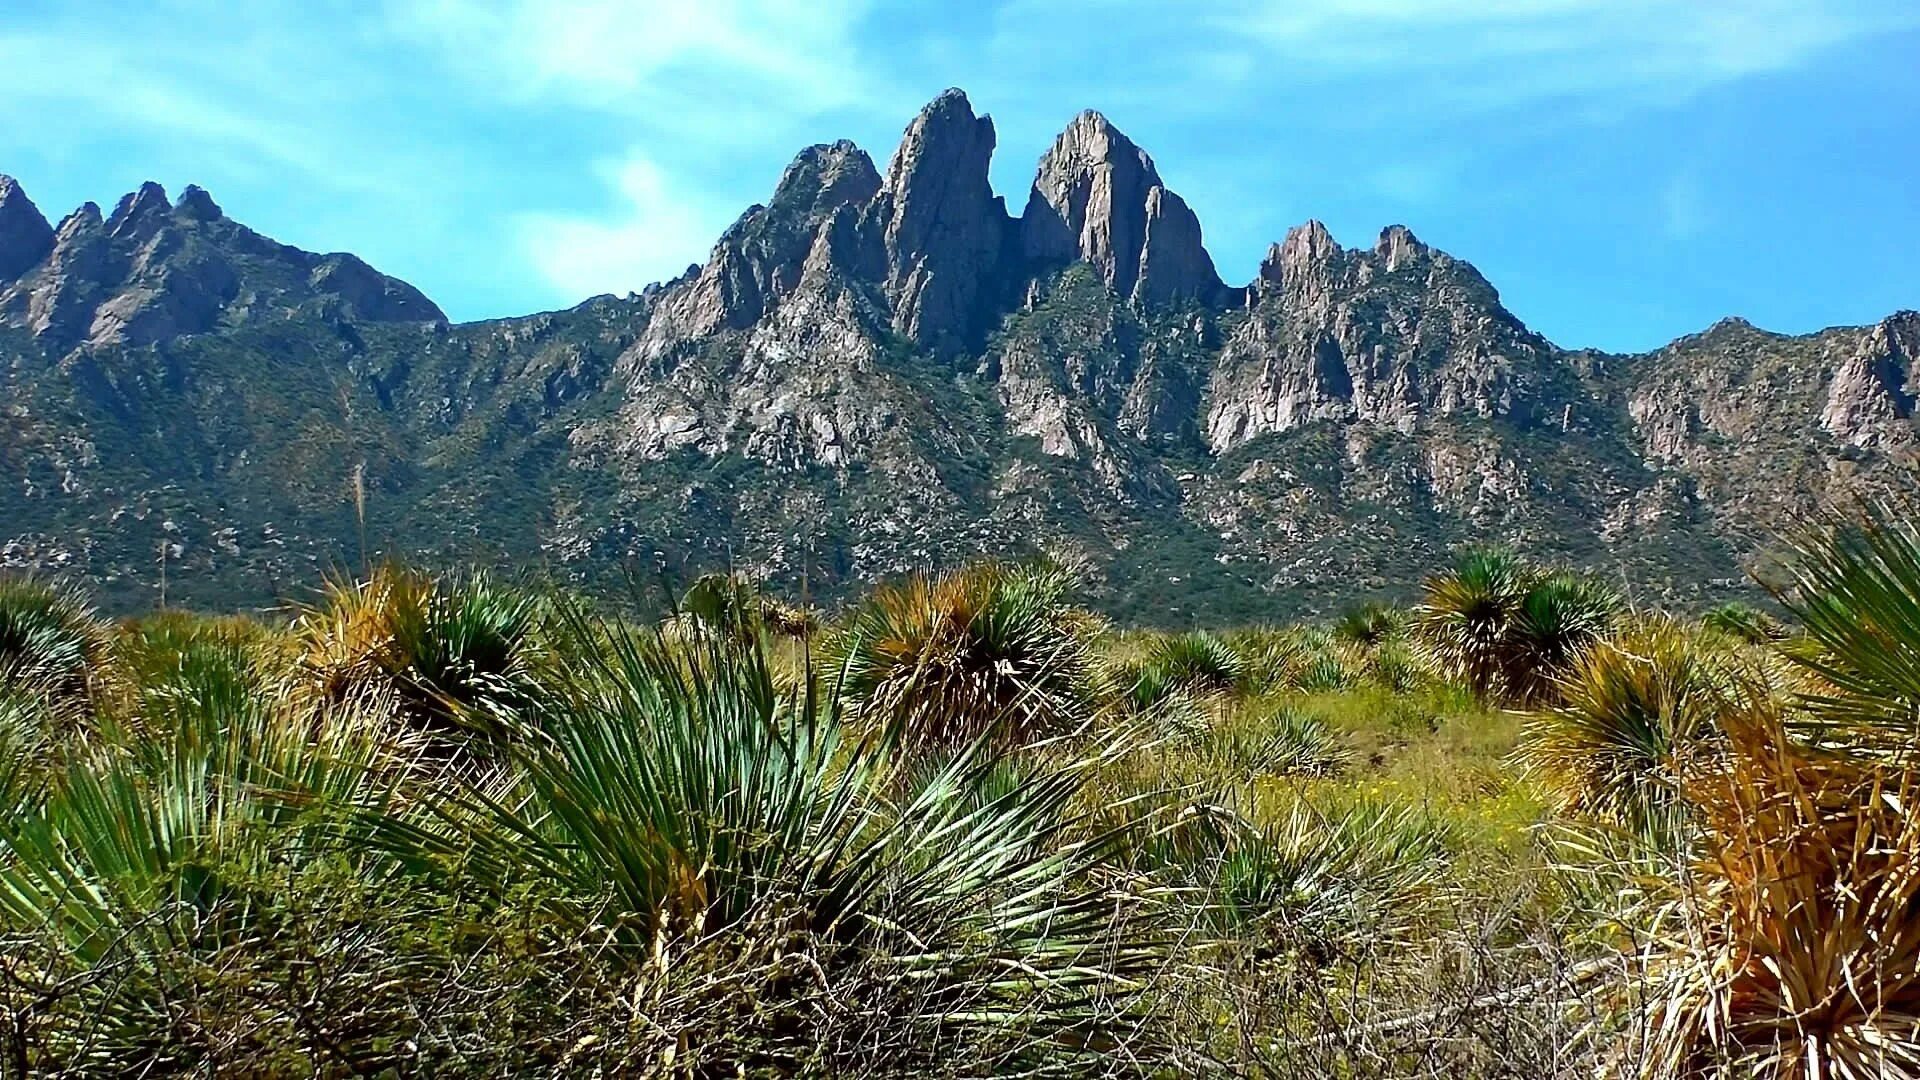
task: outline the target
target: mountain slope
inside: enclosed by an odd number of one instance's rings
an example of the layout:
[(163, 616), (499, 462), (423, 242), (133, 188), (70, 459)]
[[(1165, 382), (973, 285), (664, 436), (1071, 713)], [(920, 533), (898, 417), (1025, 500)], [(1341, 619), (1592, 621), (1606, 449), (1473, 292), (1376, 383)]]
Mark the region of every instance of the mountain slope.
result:
[(1278, 616), (1407, 583), (1462, 542), (1491, 539), (1615, 572), (1662, 599), (1694, 603), (1738, 589), (1765, 524), (1822, 499), (1912, 482), (1920, 314), (1789, 338), (1730, 321), (1641, 357), (1562, 350), (1521, 324), (1475, 268), (1392, 226), (1370, 248), (1344, 249), (1315, 221), (1291, 230), (1245, 287), (1220, 281), (1191, 208), (1165, 186), (1150, 156), (1095, 112), (1076, 117), (1042, 158), (1019, 217), (987, 183), (996, 132), (959, 91), (947, 91), (911, 121), (884, 174), (850, 142), (810, 147), (720, 239), (707, 263), (643, 293), (529, 317), (454, 326), (418, 291), (351, 258), (289, 249), (232, 222), (196, 187), (172, 204), (150, 183), (104, 217), (89, 205), (52, 226), (13, 181), (0, 178), (0, 394), (10, 418), (0, 445), (0, 565), (80, 572), (122, 607), (153, 603), (164, 561), (172, 600), (212, 605), (270, 603), (374, 552), (547, 568), (595, 587), (731, 563), (830, 598), (856, 582), (984, 555), (1050, 551), (1087, 562), (1099, 600), (1114, 611), (1164, 622)]

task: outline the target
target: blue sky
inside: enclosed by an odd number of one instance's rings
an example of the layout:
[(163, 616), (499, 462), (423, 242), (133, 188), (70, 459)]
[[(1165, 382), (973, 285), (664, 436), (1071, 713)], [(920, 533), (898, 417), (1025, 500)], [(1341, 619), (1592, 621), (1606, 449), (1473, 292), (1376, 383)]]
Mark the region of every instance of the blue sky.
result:
[(1038, 156), (1076, 110), (1097, 107), (1154, 155), (1167, 182), (1195, 207), (1225, 278), (1244, 282), (1286, 227), (1314, 216), (1353, 246), (1395, 221), (1483, 269), (1518, 315), (1562, 345), (1642, 350), (1733, 313), (1785, 332), (1869, 321), (1920, 302), (1920, 8), (1915, 0), (1317, 0), (1285, 2), (1026, 0), (972, 4), (743, 0), (411, 2), (6, 0), (0, 7), (0, 162), (53, 218), (88, 198), (106, 204), (144, 179), (205, 185), (233, 216), (289, 244), (353, 252), (423, 288), (457, 319), (524, 313), (636, 288), (703, 259), (715, 237), (745, 205), (762, 199), (800, 146), (849, 136), (884, 165), (911, 114), (947, 85), (960, 85), (999, 125), (995, 186), (1019, 209)]

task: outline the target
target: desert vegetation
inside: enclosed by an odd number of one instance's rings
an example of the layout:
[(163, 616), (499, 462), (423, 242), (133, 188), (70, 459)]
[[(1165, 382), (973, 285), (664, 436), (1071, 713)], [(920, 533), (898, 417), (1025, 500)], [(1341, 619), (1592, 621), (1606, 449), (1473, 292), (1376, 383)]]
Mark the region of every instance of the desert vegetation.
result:
[(493, 1076), (1030, 1075), (1439, 1077), (1920, 1076), (1920, 773), (1920, 535), (1906, 517), (1866, 512), (1798, 527), (1783, 541), (1773, 608), (1645, 611), (1607, 582), (1489, 548), (1465, 551), (1405, 608), (1369, 602), (1319, 624), (1161, 632), (1117, 626), (1078, 605), (1076, 572), (1055, 564), (983, 564), (881, 586), (841, 611), (817, 611), (730, 575), (700, 578), (655, 619), (530, 580), (389, 566), (324, 589), (309, 608), (268, 619), (167, 612), (110, 622), (71, 584), (25, 578), (0, 582), (0, 1076)]

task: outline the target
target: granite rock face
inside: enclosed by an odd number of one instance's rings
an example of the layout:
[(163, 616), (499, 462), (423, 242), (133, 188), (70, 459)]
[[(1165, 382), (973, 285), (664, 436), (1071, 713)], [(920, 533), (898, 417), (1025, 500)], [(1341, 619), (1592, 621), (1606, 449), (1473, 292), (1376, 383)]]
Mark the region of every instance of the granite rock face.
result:
[(1151, 158), (1097, 112), (1087, 111), (1075, 118), (1040, 161), (1019, 228), (1026, 258), (1044, 263), (1079, 259), (1091, 264), (1115, 294), (1152, 304), (1180, 299), (1212, 299), (1222, 288), (1202, 241), (1198, 219), (1178, 196), (1166, 189)]
[(834, 598), (877, 578), (978, 557), (1052, 551), (1088, 566), (1095, 602), (1133, 618), (1176, 623), (1266, 618), (1335, 607), (1357, 593), (1403, 589), (1464, 541), (1503, 540), (1538, 555), (1629, 573), (1645, 598), (1700, 603), (1736, 592), (1770, 525), (1829, 499), (1911, 492), (1920, 451), (1920, 313), (1793, 337), (1730, 319), (1648, 354), (1623, 356), (1560, 348), (1519, 322), (1476, 268), (1391, 225), (1371, 245), (1348, 249), (1312, 220), (1286, 233), (1245, 286), (1220, 281), (1193, 210), (1164, 184), (1153, 158), (1097, 112), (1076, 116), (1042, 156), (1018, 218), (990, 187), (994, 124), (955, 89), (939, 95), (909, 123), (884, 172), (852, 142), (813, 145), (683, 275), (626, 297), (599, 296), (566, 311), (452, 326), (421, 292), (348, 254), (318, 255), (278, 244), (232, 221), (205, 191), (143, 185), (104, 214), (90, 203), (51, 226), (11, 179), (0, 184), (0, 566), (85, 574), (122, 609), (149, 605), (154, 552), (166, 544), (173, 595), (214, 605), (261, 602), (352, 558), (360, 528), (344, 492), (360, 477), (374, 533), (388, 550), (432, 560), (541, 565), (615, 590), (631, 570), (730, 565)]
[(885, 259), (884, 291), (893, 309), (892, 328), (910, 340), (945, 352), (971, 345), (983, 328), (1011, 225), (1002, 199), (994, 194), (987, 176), (996, 138), (990, 117), (976, 117), (963, 91), (949, 89), (924, 108), (907, 129), (890, 162), (883, 185), (865, 214), (864, 226), (873, 231)]
[(1426, 247), (1401, 225), (1387, 228), (1372, 249), (1343, 249), (1320, 222), (1309, 220), (1271, 249), (1247, 295), (1246, 319), (1227, 338), (1214, 369), (1204, 424), (1208, 445), (1218, 454), (1263, 436), (1319, 421), (1365, 421), (1409, 433), (1425, 418), (1461, 415), (1508, 419), (1523, 425), (1565, 415), (1574, 377), (1551, 344), (1525, 327), (1500, 305), (1497, 293), (1470, 265)]

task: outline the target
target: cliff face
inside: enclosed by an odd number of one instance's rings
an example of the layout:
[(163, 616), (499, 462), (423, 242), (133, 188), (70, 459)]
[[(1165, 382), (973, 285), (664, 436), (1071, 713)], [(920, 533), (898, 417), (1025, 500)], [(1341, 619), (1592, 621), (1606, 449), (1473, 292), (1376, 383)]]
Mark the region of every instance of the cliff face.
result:
[(1316, 221), (1291, 229), (1245, 287), (1220, 281), (1191, 208), (1165, 186), (1151, 157), (1096, 112), (1079, 115), (1043, 155), (1018, 218), (987, 183), (996, 132), (959, 91), (945, 92), (910, 122), (884, 173), (851, 142), (812, 146), (680, 279), (566, 311), (452, 327), (420, 292), (348, 255), (317, 255), (277, 244), (232, 221), (197, 187), (173, 201), (149, 183), (103, 216), (91, 203), (52, 226), (14, 181), (0, 177), (0, 395), (11, 419), (0, 445), (0, 565), (82, 572), (125, 607), (146, 603), (164, 557), (174, 595), (216, 604), (267, 600), (360, 558), (351, 477), (364, 477), (369, 533), (381, 547), (417, 557), (528, 564), (609, 587), (630, 573), (732, 562), (830, 595), (856, 582), (974, 556), (1049, 550), (1086, 560), (1108, 607), (1165, 621), (1273, 616), (1412, 581), (1462, 541), (1492, 539), (1629, 575), (1647, 592), (1686, 602), (1726, 593), (1777, 517), (1824, 498), (1909, 485), (1919, 444), (1920, 314), (1789, 338), (1730, 321), (1641, 357), (1563, 351), (1522, 325), (1475, 268), (1391, 226), (1369, 247), (1345, 249)]

